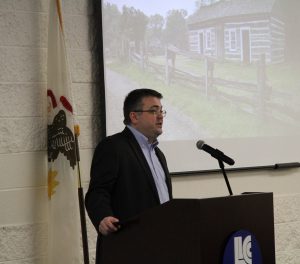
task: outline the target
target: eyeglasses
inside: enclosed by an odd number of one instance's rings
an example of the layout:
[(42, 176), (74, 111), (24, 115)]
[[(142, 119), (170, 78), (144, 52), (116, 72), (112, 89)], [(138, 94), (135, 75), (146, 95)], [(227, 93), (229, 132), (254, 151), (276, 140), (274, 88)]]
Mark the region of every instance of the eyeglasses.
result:
[(167, 112), (165, 111), (167, 110), (160, 110), (150, 109), (148, 110), (135, 110), (132, 112), (146, 112), (151, 114), (155, 116), (162, 115), (164, 117), (165, 117)]

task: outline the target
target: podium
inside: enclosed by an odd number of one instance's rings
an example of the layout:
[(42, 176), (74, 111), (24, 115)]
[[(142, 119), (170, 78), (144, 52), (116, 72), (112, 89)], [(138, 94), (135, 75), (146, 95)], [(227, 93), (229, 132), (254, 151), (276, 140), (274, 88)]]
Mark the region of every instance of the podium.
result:
[(200, 199), (174, 199), (160, 206), (150, 209), (135, 217), (124, 222), (118, 232), (103, 238), (99, 255), (101, 264), (127, 263), (134, 264), (170, 264), (197, 264), (235, 263), (223, 261), (224, 252), (229, 236), (239, 230), (247, 230), (255, 236), (260, 248), (262, 263), (275, 264), (274, 222), (273, 205), (273, 193), (250, 193), (239, 195)]

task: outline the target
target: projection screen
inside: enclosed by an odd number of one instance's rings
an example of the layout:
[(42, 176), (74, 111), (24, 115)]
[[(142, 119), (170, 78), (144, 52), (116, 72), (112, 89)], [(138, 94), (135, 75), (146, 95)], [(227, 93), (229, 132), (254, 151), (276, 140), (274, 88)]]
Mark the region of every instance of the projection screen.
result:
[(159, 136), (160, 147), (166, 155), (171, 172), (180, 172), (219, 169), (218, 162), (208, 154), (195, 148), (198, 139), (220, 150), (235, 160), (234, 168), (272, 165), (278, 163), (295, 162), (299, 161), (300, 109), (300, 41), (299, 20), (300, 0), (204, 0), (200, 1), (190, 0), (107, 0), (102, 2), (103, 46), (105, 73), (106, 115), (106, 124), (107, 136), (124, 129), (122, 107), (125, 95), (133, 89), (145, 87), (160, 91), (164, 97), (162, 101), (163, 107), (167, 112), (164, 122), (163, 135)]

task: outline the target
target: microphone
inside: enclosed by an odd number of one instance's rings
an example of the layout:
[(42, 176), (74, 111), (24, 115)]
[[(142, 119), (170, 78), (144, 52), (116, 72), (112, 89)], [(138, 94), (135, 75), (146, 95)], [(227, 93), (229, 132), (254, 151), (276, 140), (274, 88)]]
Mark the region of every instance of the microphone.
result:
[(213, 157), (226, 163), (229, 165), (234, 165), (235, 161), (229, 157), (224, 154), (224, 153), (217, 149), (215, 149), (210, 146), (206, 144), (205, 143), (203, 140), (199, 140), (196, 144), (197, 148), (204, 151), (208, 153)]

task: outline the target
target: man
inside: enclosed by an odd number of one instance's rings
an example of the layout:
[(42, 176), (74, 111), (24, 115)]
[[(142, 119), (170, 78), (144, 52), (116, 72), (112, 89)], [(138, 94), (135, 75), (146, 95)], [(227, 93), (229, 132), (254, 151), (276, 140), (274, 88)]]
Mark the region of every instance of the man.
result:
[[(171, 182), (165, 157), (157, 146), (158, 144), (157, 138), (162, 132), (163, 119), (166, 113), (163, 109), (161, 103), (162, 95), (156, 91), (149, 89), (138, 89), (129, 93), (125, 99), (123, 108), (125, 129), (120, 133), (107, 137), (96, 147), (92, 163), (90, 184), (85, 201), (88, 214), (99, 235), (107, 235), (118, 230), (118, 223), (130, 218), (140, 213), (145, 210), (168, 201), (172, 198)], [(97, 249), (99, 253), (99, 238), (98, 236)]]

